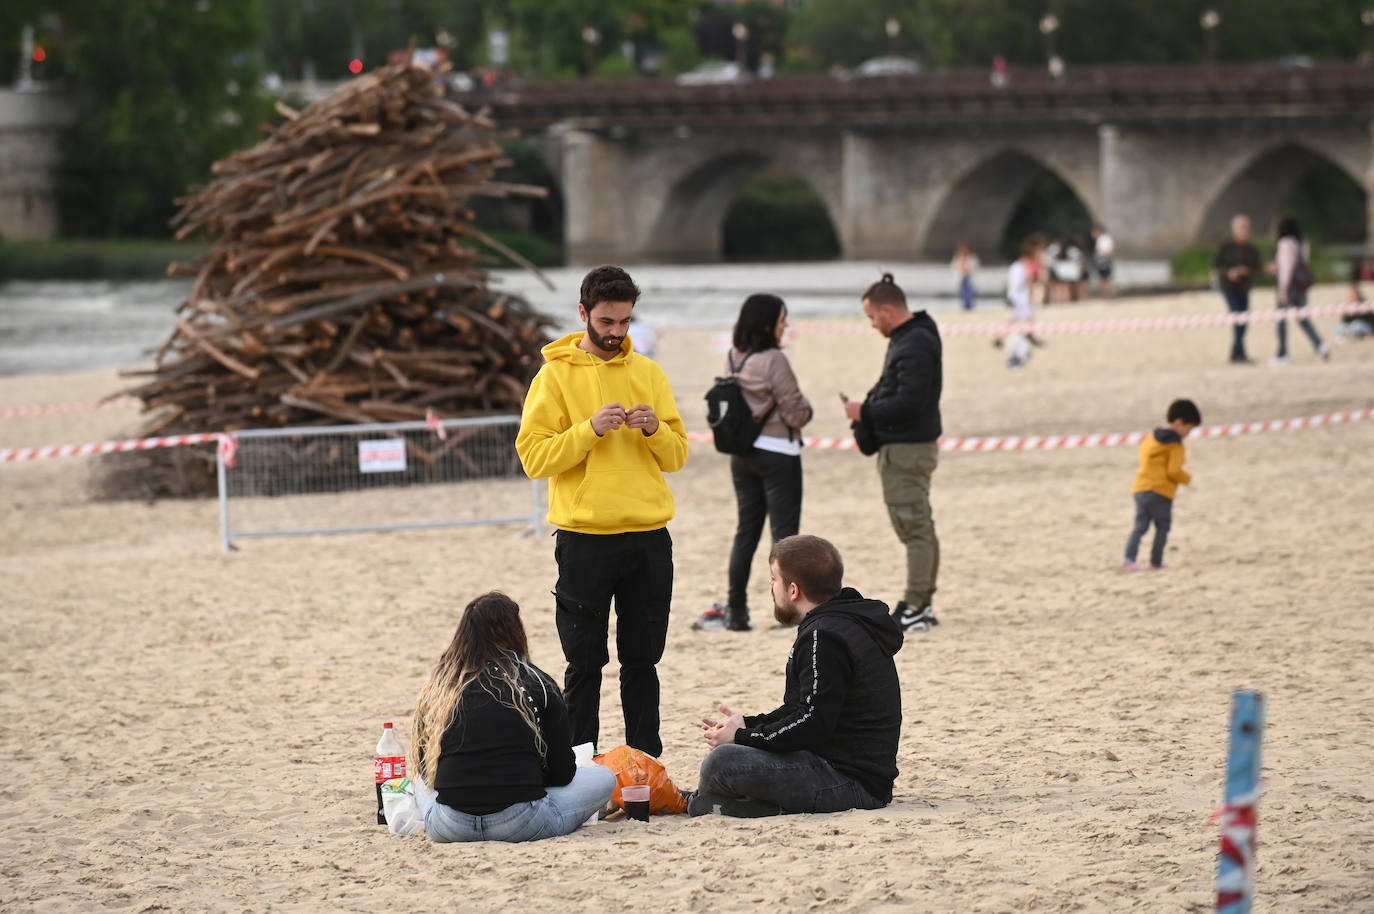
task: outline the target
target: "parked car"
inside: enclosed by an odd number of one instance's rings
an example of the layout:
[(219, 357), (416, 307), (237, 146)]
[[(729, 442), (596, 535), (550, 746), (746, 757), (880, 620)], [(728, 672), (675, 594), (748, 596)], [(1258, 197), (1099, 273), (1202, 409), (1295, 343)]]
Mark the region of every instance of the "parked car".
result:
[(918, 62), (909, 58), (897, 56), (880, 56), (862, 62), (854, 71), (854, 77), (874, 77), (912, 75), (920, 73), (921, 68)]
[(678, 75), (675, 80), (678, 85), (690, 86), (697, 85), (726, 84), (743, 81), (749, 79), (749, 74), (735, 62), (727, 61), (710, 61), (700, 65), (692, 70)]

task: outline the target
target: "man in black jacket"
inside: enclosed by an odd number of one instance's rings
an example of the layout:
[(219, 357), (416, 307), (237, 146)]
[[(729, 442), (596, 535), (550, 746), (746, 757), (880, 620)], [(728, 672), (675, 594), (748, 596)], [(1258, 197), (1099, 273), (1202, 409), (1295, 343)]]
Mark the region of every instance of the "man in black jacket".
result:
[(882, 373), (862, 404), (846, 401), (846, 415), (857, 424), (856, 437), (877, 444), (877, 463), (891, 524), (907, 552), (907, 578), (905, 592), (893, 614), (904, 633), (923, 632), (938, 624), (931, 605), (939, 570), (939, 545), (930, 504), (931, 478), (938, 462), (938, 440), (942, 432), (939, 403), (942, 387), (942, 344), (937, 326), (924, 309), (912, 313), (901, 288), (895, 284), (891, 274), (885, 274), (864, 293), (862, 307), (872, 326), (889, 340)]
[(797, 535), (777, 541), (770, 554), (770, 583), (778, 622), (799, 627), (787, 664), (783, 704), (773, 712), (745, 717), (720, 704), (721, 721), (703, 718), (704, 737), (711, 748), (701, 765), (698, 791), (688, 795), (690, 816), (713, 813), (743, 817), (880, 808), (891, 802), (901, 721), (900, 687), (893, 656), (901, 649), (903, 637), (884, 604), (842, 587), (843, 563), (833, 544), (815, 536)]
[[(1238, 315), (1248, 312), (1251, 283), (1260, 269), (1260, 257), (1258, 249), (1250, 240), (1251, 225), (1248, 216), (1238, 213), (1231, 220), (1232, 238), (1221, 245), (1213, 256), (1212, 266), (1229, 312)], [(1244, 338), (1247, 325), (1241, 321), (1233, 324), (1233, 339), (1229, 360), (1233, 364), (1254, 364), (1245, 351)]]

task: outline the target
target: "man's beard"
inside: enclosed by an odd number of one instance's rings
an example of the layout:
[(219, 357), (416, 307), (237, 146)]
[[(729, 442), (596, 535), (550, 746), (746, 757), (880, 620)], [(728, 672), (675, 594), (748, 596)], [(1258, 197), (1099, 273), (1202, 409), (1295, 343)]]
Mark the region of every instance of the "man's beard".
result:
[(586, 332), (587, 336), (595, 346), (604, 352), (613, 352), (619, 350), (624, 339), (623, 337), (609, 336), (601, 336), (594, 330), (589, 322), (586, 327)]
[(805, 615), (794, 603), (788, 602), (780, 605), (775, 599), (774, 614), (775, 620), (786, 626), (797, 626)]

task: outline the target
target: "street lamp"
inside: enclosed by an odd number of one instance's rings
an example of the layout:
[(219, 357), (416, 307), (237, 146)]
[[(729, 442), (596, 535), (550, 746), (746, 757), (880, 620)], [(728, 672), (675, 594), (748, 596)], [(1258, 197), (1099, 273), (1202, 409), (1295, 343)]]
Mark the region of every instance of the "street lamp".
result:
[(895, 42), (901, 30), (901, 25), (898, 19), (893, 17), (886, 20), (884, 29), (889, 41), (889, 54), (895, 53)]
[(731, 33), (735, 41), (736, 61), (742, 75), (747, 68), (748, 46), (749, 28), (745, 23), (736, 21), (732, 26)]
[(1045, 37), (1045, 50), (1047, 61), (1047, 65), (1051, 78), (1057, 80), (1063, 76), (1063, 61), (1054, 53), (1054, 33), (1060, 28), (1060, 21), (1053, 12), (1044, 14), (1039, 22), (1039, 29)]
[(1361, 60), (1367, 62), (1374, 58), (1374, 48), (1371, 48), (1371, 33), (1374, 33), (1374, 7), (1366, 7), (1361, 11), (1360, 19), (1365, 31), (1365, 48), (1361, 55)]
[(1213, 8), (1207, 8), (1200, 17), (1200, 24), (1204, 31), (1206, 41), (1209, 63), (1215, 64), (1217, 56), (1216, 39), (1216, 30), (1222, 20), (1218, 11)]
[(594, 27), (589, 25), (583, 28), (581, 35), (587, 48), (587, 76), (591, 76), (595, 73), (597, 48), (601, 39), (601, 33)]

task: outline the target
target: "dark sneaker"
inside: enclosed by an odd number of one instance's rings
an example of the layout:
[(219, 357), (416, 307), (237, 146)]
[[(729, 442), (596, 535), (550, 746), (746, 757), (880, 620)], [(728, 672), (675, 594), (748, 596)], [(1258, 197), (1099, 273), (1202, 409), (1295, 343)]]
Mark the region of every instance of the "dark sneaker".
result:
[(933, 612), (932, 607), (927, 605), (918, 609), (911, 606), (904, 601), (899, 601), (892, 615), (894, 620), (904, 633), (916, 633), (925, 632), (939, 623)]
[(747, 614), (739, 614), (731, 610), (727, 612), (727, 620), (725, 626), (726, 631), (739, 632), (747, 632), (752, 630), (749, 618)]
[(692, 630), (707, 631), (723, 630), (726, 628), (727, 614), (725, 607), (719, 602), (712, 604), (699, 619), (693, 622), (691, 626)]

